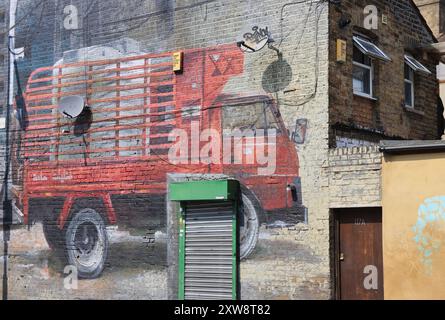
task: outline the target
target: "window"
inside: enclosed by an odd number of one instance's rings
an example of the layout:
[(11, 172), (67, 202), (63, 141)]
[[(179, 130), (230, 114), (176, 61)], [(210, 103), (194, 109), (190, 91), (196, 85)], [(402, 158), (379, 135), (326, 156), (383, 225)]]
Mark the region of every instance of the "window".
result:
[(405, 72), (404, 70), (405, 77), (404, 75), (405, 81), (404, 79), (405, 85), (405, 106), (410, 108), (414, 108), (414, 72), (412, 68), (407, 64), (405, 62)]
[(379, 59), (385, 61), (391, 61), (391, 60), (388, 55), (387, 55), (379, 48), (373, 43), (367, 40), (357, 36), (354, 36), (353, 39), (356, 46), (362, 53), (373, 58)]
[(427, 68), (413, 57), (409, 55), (405, 55), (404, 79), (405, 89), (405, 106), (409, 108), (414, 108), (414, 101), (415, 97), (414, 86), (414, 73), (416, 72), (428, 75), (432, 73)]
[(410, 55), (405, 55), (405, 61), (408, 66), (415, 72), (420, 72), (428, 75), (432, 73), (422, 64)]
[(356, 46), (354, 46), (353, 57), (353, 90), (355, 94), (363, 95), (367, 96), (372, 97), (373, 68), (372, 59), (367, 56), (360, 51)]
[(373, 97), (373, 82), (374, 74), (373, 59), (379, 59), (385, 61), (392, 61), (383, 51), (370, 41), (358, 36), (354, 36), (353, 39), (354, 43), (353, 54), (353, 88), (354, 94), (369, 97)]

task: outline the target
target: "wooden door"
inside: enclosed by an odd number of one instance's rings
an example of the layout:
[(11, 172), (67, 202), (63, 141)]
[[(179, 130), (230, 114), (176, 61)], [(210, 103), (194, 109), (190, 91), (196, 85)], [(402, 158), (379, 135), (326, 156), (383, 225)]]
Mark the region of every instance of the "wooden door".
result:
[(345, 300), (378, 300), (383, 299), (383, 264), (382, 241), (382, 212), (381, 208), (359, 208), (353, 209), (338, 210), (336, 213), (337, 246), (336, 244), (337, 286), (337, 298)]

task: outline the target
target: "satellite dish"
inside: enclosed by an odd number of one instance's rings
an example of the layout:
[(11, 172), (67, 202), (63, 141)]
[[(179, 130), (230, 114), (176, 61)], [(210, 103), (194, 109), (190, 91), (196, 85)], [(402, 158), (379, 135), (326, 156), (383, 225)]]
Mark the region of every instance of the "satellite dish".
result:
[(258, 42), (258, 43), (250, 41), (244, 41), (240, 43), (240, 47), (243, 52), (249, 53), (253, 53), (261, 50), (265, 47), (269, 40), (270, 39), (264, 39)]
[(76, 96), (71, 96), (63, 97), (60, 101), (58, 108), (60, 112), (61, 113), (66, 117), (71, 118), (75, 118), (79, 116), (82, 112), (84, 110), (85, 104), (84, 98), (80, 96), (74, 95)]

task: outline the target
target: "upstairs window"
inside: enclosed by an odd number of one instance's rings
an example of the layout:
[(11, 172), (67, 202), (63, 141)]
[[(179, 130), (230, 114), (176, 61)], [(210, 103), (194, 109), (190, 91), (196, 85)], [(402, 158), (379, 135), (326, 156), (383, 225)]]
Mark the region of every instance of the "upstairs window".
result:
[(422, 74), (428, 75), (432, 74), (427, 67), (426, 67), (416, 59), (409, 55), (405, 55), (405, 63), (415, 72), (424, 73)]
[(373, 66), (372, 59), (367, 56), (360, 51), (356, 46), (354, 46), (353, 53), (353, 90), (355, 94), (368, 96), (372, 97), (373, 92), (372, 88), (373, 76)]
[(406, 63), (405, 64), (405, 72), (404, 70), (405, 76), (405, 81), (404, 79), (405, 85), (405, 106), (409, 108), (414, 108), (414, 72), (412, 68)]
[(373, 59), (378, 59), (384, 61), (391, 61), (388, 55), (387, 55), (373, 43), (368, 40), (354, 35), (353, 39), (354, 43), (353, 54), (353, 88), (354, 94), (367, 97), (373, 97), (373, 86), (374, 72)]
[(391, 61), (391, 60), (387, 54), (386, 54), (378, 47), (373, 43), (363, 38), (354, 35), (353, 39), (355, 46), (364, 54), (370, 57), (378, 59), (385, 61)]
[(421, 63), (410, 55), (405, 55), (404, 79), (405, 89), (405, 106), (408, 108), (414, 108), (415, 104), (415, 84), (414, 86), (415, 73), (420, 73), (426, 75), (428, 75), (432, 73)]

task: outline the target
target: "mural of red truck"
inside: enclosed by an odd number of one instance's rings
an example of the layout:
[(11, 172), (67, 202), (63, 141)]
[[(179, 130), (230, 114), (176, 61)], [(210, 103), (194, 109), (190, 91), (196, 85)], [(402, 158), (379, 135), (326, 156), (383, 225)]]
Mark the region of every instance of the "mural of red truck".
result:
[[(223, 174), (241, 181), (244, 218), (241, 227), (240, 255), (245, 259), (253, 250), (258, 238), (260, 216), (279, 212), (287, 214), (298, 211), (301, 204), (299, 193), (299, 163), (296, 149), (283, 122), (277, 104), (270, 96), (262, 94), (228, 94), (224, 89), (228, 81), (242, 74), (244, 69), (244, 53), (234, 44), (202, 49), (183, 50), (183, 72), (173, 72), (173, 53), (134, 55), (110, 59), (87, 60), (73, 63), (57, 63), (53, 66), (35, 70), (28, 79), (25, 95), (28, 127), (19, 136), (15, 147), (14, 184), (15, 205), (22, 211), (25, 223), (30, 224), (41, 220), (48, 244), (53, 250), (61, 252), (67, 263), (77, 267), (79, 276), (85, 278), (99, 277), (104, 268), (108, 250), (107, 226), (116, 224), (121, 228), (134, 232), (165, 228), (165, 204), (168, 173), (207, 174)], [(190, 133), (197, 124), (200, 130), (212, 128), (223, 134), (224, 130), (251, 129), (255, 136), (263, 134), (263, 143), (268, 144), (266, 133), (273, 129), (276, 134), (276, 164), (273, 174), (258, 174), (258, 169), (264, 165), (254, 161), (250, 163), (202, 163), (189, 154), (188, 163), (171, 163), (169, 153), (175, 142), (171, 138), (171, 133), (178, 128)], [(70, 119), (59, 112), (58, 107), (63, 97), (85, 96), (86, 106), (81, 115)], [(251, 154), (252, 137), (243, 137), (243, 156)]]

